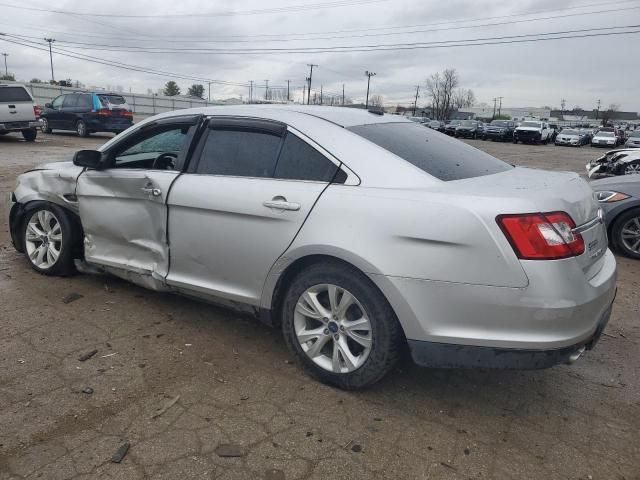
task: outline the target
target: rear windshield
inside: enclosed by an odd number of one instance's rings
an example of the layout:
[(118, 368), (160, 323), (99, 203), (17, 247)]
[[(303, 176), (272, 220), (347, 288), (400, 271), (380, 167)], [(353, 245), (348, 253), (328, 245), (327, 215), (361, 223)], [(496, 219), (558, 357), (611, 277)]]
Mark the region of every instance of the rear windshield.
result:
[(430, 129), (426, 129), (413, 123), (387, 123), (356, 126), (347, 129), (400, 157), (429, 174), (443, 181), (458, 180), (492, 174), (507, 170), (513, 167), (496, 158), (466, 144)]
[(29, 94), (26, 89), (20, 86), (12, 86), (8, 87), (0, 87), (0, 102), (31, 102), (32, 100)]
[(99, 98), (103, 106), (109, 105), (121, 105), (125, 103), (126, 103), (126, 101), (124, 97), (117, 95), (99, 95)]
[(509, 123), (508, 121), (500, 120), (495, 120), (491, 122), (491, 125), (497, 126), (506, 127), (510, 124)]

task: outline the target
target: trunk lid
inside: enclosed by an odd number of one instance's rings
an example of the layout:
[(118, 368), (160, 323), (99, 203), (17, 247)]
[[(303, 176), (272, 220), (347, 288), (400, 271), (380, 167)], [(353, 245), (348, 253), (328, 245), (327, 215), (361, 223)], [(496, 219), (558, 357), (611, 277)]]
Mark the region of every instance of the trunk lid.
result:
[[(577, 257), (573, 257), (588, 278), (592, 278), (601, 268), (601, 262), (607, 249), (606, 229), (601, 217), (601, 212), (593, 191), (587, 182), (573, 172), (554, 172), (518, 167), (511, 170), (491, 175), (450, 182), (447, 187), (459, 190), (461, 195), (471, 195), (476, 198), (474, 202), (487, 223), (496, 225), (495, 216), (502, 214), (546, 213), (560, 211), (569, 214), (583, 238), (585, 246), (585, 252)], [(486, 203), (481, 201), (481, 196), (491, 201)], [(495, 211), (497, 204), (500, 211)]]

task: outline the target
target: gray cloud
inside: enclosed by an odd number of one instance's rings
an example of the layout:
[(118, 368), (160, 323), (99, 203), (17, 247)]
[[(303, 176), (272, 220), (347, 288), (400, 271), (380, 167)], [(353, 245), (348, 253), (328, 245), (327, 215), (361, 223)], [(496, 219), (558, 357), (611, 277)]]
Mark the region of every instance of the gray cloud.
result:
[[(568, 106), (593, 107), (599, 98), (604, 106), (615, 102), (627, 110), (640, 110), (637, 82), (640, 66), (632, 59), (639, 35), (622, 35), (516, 44), (415, 50), (337, 53), (280, 53), (276, 55), (222, 55), (212, 54), (120, 52), (91, 50), (72, 50), (92, 57), (201, 77), (244, 83), (254, 79), (260, 85), (268, 78), (271, 85), (284, 86), (289, 79), (298, 99), (308, 70), (307, 63), (320, 64), (314, 71), (313, 86), (326, 92), (340, 93), (344, 83), (346, 95), (357, 101), (363, 100), (366, 90), (365, 70), (375, 71), (371, 93), (383, 95), (387, 104), (412, 102), (416, 84), (424, 85), (427, 75), (447, 68), (457, 68), (464, 87), (473, 88), (479, 102), (490, 102), (494, 96), (504, 96), (504, 106), (557, 106), (564, 97)], [(0, 32), (32, 36), (34, 41), (49, 35), (61, 41), (53, 44), (71, 51), (62, 41), (128, 46), (231, 48), (235, 49), (319, 47), (438, 41), (505, 36), (638, 24), (640, 10), (612, 11), (637, 6), (637, 2), (604, 2), (540, 0), (527, 0), (518, 2), (455, 0), (440, 2), (413, 0), (389, 0), (369, 4), (276, 14), (170, 18), (109, 18), (28, 11), (0, 6)], [(232, 2), (189, 1), (183, 2), (114, 0), (94, 6), (78, 0), (55, 1), (55, 8), (75, 12), (117, 13), (147, 15), (202, 12), (240, 11), (298, 5), (302, 2), (278, 0), (269, 4), (256, 0), (241, 0)], [(171, 78), (124, 70), (54, 55), (56, 78), (73, 78), (90, 85), (122, 85), (126, 90), (143, 91), (159, 88)], [(49, 78), (48, 53), (0, 41), (0, 52), (8, 52), (9, 69), (20, 79)], [(607, 13), (462, 29), (458, 27), (600, 10)], [(357, 35), (398, 32), (391, 29), (351, 32), (343, 31), (430, 24), (415, 28), (432, 31), (415, 34), (353, 37)], [(249, 94), (245, 87), (212, 85), (212, 94), (216, 98)], [(27, 5), (51, 10), (53, 2), (40, 0)], [(506, 18), (463, 23), (435, 24), (487, 17)], [(529, 17), (504, 17), (525, 12), (539, 12)], [(178, 80), (184, 91), (194, 81)], [(228, 43), (202, 43), (216, 38)], [(312, 39), (319, 37), (352, 36), (348, 38)], [(14, 5), (23, 5), (13, 0), (5, 0)], [(426, 103), (428, 98), (422, 97), (418, 104)], [(299, 33), (303, 35), (286, 40)]]

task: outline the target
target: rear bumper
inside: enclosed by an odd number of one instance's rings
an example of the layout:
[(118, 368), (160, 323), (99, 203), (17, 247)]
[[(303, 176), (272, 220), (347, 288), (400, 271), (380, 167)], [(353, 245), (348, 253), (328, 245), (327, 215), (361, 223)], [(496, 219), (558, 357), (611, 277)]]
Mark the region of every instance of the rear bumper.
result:
[(27, 129), (36, 128), (40, 128), (40, 122), (36, 120), (30, 121), (10, 122), (0, 123), (0, 131), (6, 132), (9, 131), (21, 131)]
[(104, 119), (100, 118), (91, 118), (87, 117), (86, 120), (87, 128), (92, 131), (101, 132), (118, 132), (126, 129), (133, 125), (133, 120), (123, 117), (108, 117)]
[(410, 340), (408, 342), (412, 358), (416, 364), (426, 367), (451, 368), (492, 368), (515, 369), (540, 369), (547, 368), (560, 364), (572, 364), (586, 350), (591, 350), (599, 340), (609, 320), (612, 309), (611, 305), (602, 313), (595, 330), (591, 337), (568, 347), (544, 350), (528, 349), (514, 349), (448, 344)]

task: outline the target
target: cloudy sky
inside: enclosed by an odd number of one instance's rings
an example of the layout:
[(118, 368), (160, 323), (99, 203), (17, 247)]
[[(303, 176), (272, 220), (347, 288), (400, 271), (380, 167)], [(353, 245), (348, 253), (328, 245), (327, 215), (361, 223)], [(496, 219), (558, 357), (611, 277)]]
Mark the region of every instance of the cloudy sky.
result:
[[(56, 79), (69, 78), (94, 86), (122, 86), (126, 91), (143, 92), (160, 89), (167, 80), (175, 79), (185, 92), (191, 83), (204, 83), (205, 79), (227, 82), (211, 84), (212, 98), (247, 96), (249, 79), (258, 85), (255, 95), (264, 95), (265, 79), (270, 85), (285, 86), (290, 79), (293, 97), (300, 99), (305, 78), (309, 73), (308, 63), (318, 64), (313, 73), (313, 90), (339, 95), (344, 84), (346, 95), (357, 102), (365, 98), (367, 80), (365, 70), (373, 71), (371, 94), (383, 95), (385, 104), (412, 103), (416, 88), (432, 73), (455, 67), (459, 74), (461, 85), (474, 90), (478, 102), (492, 103), (494, 97), (503, 96), (503, 107), (559, 105), (562, 98), (568, 107), (594, 108), (599, 98), (604, 106), (617, 103), (624, 110), (640, 111), (640, 62), (636, 61), (640, 35), (640, 1), (550, 0), (319, 0), (151, 1), (141, 0), (94, 2), (75, 0), (0, 0), (0, 38), (23, 44), (0, 42), (0, 52), (8, 53), (8, 68), (19, 79), (50, 78), (48, 46), (43, 38), (54, 38), (54, 66)], [(147, 73), (95, 62), (124, 64)], [(425, 94), (419, 100), (419, 105), (429, 101)], [(540, 41), (562, 36), (580, 37)]]

